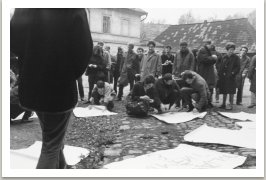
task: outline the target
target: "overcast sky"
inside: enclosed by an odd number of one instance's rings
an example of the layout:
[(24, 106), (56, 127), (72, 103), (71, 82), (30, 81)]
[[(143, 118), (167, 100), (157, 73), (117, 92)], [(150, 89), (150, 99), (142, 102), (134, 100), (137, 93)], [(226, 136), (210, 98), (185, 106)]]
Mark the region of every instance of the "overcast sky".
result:
[(256, 9), (252, 9), (244, 8), (239, 9), (235, 8), (217, 9), (212, 8), (208, 9), (201, 8), (193, 9), (180, 9), (160, 8), (154, 8), (150, 9), (146, 8), (141, 8), (147, 12), (148, 12), (148, 16), (145, 22), (148, 22), (152, 20), (160, 20), (164, 19), (166, 20), (166, 24), (177, 24), (178, 20), (181, 15), (186, 13), (190, 11), (192, 12), (192, 15), (198, 19), (204, 19), (202, 20), (208, 19), (212, 17), (216, 17), (216, 19), (219, 19), (223, 20), (229, 15), (240, 14), (245, 16), (254, 10)]

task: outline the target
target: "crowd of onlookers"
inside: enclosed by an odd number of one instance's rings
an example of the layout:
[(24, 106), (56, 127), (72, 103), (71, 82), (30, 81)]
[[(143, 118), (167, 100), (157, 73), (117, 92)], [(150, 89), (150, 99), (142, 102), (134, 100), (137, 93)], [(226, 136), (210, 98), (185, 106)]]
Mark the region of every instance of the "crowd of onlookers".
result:
[[(110, 47), (106, 46), (101, 41), (94, 47), (85, 9), (59, 8), (17, 8), (10, 22), (10, 40), (11, 58), (11, 62), (10, 79), (10, 110), (11, 118), (14, 118), (22, 112), (26, 110), (22, 120), (27, 121), (34, 110), (37, 114), (42, 132), (42, 148), (36, 169), (62, 169), (69, 168), (65, 160), (63, 151), (64, 147), (64, 139), (73, 110), (77, 104), (78, 98), (78, 87), (81, 101), (85, 100), (82, 78), (83, 72), (88, 76), (89, 88), (88, 99), (83, 103), (100, 104), (105, 105), (109, 111), (114, 107), (114, 100), (122, 100), (124, 87), (129, 84), (130, 92), (126, 99), (126, 107), (128, 115), (147, 115), (151, 110), (160, 113), (167, 111), (174, 111), (179, 108), (195, 112), (200, 112), (212, 107), (213, 88), (216, 90), (216, 102), (220, 93), (224, 96), (221, 108), (232, 109), (234, 97), (237, 89), (236, 105), (241, 105), (244, 84), (246, 75), (251, 82), (250, 91), (252, 91), (250, 109), (256, 105), (255, 95), (256, 91), (256, 55), (251, 59), (247, 56), (248, 48), (242, 46), (238, 55), (234, 53), (236, 48), (232, 42), (226, 45), (227, 54), (222, 55), (216, 51), (210, 40), (206, 41), (202, 48), (190, 50), (186, 42), (181, 42), (179, 50), (173, 53), (168, 45), (162, 55), (155, 52), (156, 43), (152, 41), (148, 42), (148, 50), (146, 54), (142, 48), (137, 48), (137, 54), (134, 50), (134, 44), (128, 44), (127, 53), (119, 46), (116, 57), (110, 54)], [(227, 107), (226, 100), (229, 93), (229, 104)]]

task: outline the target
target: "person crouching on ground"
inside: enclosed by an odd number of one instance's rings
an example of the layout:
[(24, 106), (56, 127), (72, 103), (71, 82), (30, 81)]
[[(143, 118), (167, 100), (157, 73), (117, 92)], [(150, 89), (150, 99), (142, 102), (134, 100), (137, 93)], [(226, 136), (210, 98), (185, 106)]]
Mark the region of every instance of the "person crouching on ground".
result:
[[(181, 105), (180, 104), (181, 97), (180, 94), (180, 88), (176, 82), (177, 81), (172, 80), (172, 75), (169, 73), (165, 73), (162, 78), (157, 80), (155, 84), (155, 87), (158, 92), (160, 100), (162, 103), (161, 108), (164, 110), (175, 110), (176, 107)], [(169, 104), (169, 108), (165, 105), (168, 104)]]
[[(201, 112), (205, 111), (207, 109), (209, 101), (210, 94), (208, 86), (206, 82), (200, 75), (193, 71), (188, 70), (181, 74), (183, 79), (190, 87), (184, 87), (181, 89), (181, 93), (186, 103), (189, 107), (188, 112), (191, 111), (195, 112), (193, 113)], [(193, 106), (192, 102), (192, 98), (196, 102)]]
[(131, 100), (134, 101), (138, 101), (145, 100), (149, 101), (150, 107), (157, 109), (158, 113), (162, 113), (161, 104), (162, 104), (159, 97), (158, 93), (155, 87), (154, 86), (155, 82), (155, 78), (151, 75), (147, 75), (143, 82), (140, 81), (135, 84), (131, 92)]
[(113, 109), (114, 105), (113, 101), (116, 95), (115, 91), (114, 91), (109, 83), (105, 82), (104, 83), (104, 78), (99, 78), (97, 81), (96, 86), (93, 90), (92, 93), (92, 97), (90, 99), (91, 103), (97, 105), (102, 105), (106, 106), (107, 110), (111, 111)]

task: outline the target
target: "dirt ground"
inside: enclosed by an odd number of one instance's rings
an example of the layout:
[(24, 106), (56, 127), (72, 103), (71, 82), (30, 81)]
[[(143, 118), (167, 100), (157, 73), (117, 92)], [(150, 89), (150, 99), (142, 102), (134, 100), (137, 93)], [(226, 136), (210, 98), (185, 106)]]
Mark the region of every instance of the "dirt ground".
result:
[[(124, 101), (120, 102), (115, 102), (114, 112), (118, 113), (117, 115), (100, 117), (78, 118), (72, 116), (71, 121), (65, 140), (65, 144), (75, 146), (86, 148), (90, 150), (90, 155), (77, 164), (75, 168), (100, 168), (105, 164), (157, 151), (169, 149), (176, 147), (181, 143), (185, 143), (183, 137), (188, 133), (205, 123), (209, 126), (232, 129), (239, 129), (235, 124), (236, 120), (223, 117), (217, 113), (218, 109), (219, 103), (214, 103), (214, 108), (208, 111), (208, 113), (203, 119), (191, 121), (174, 125), (164, 123), (152, 117), (143, 118), (141, 119), (127, 116), (125, 110)], [(29, 123), (18, 123), (10, 125), (10, 149), (16, 149), (25, 148), (31, 145), (36, 141), (41, 141), (42, 137), (38, 118)], [(216, 144), (193, 143), (193, 145), (218, 151), (246, 156), (247, 160), (243, 165), (237, 168), (256, 168), (256, 150)], [(238, 112), (242, 111), (250, 113), (256, 113), (256, 108), (248, 109), (247, 107), (250, 101), (249, 82), (246, 81), (244, 89), (243, 102), (243, 106), (234, 106), (233, 112)], [(85, 93), (87, 96), (88, 88), (87, 77), (83, 77)], [(85, 106), (81, 102), (77, 106)], [(128, 92), (128, 86), (125, 91)], [(220, 95), (220, 103), (222, 98)]]

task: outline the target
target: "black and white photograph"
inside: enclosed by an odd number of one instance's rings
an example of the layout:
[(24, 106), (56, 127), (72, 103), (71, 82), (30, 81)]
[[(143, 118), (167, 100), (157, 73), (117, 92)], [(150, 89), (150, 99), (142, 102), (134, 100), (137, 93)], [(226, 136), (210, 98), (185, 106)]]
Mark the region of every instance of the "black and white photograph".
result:
[[(3, 71), (6, 84), (10, 73), (10, 91), (6, 85), (2, 110), (6, 117), (2, 129), (6, 135), (3, 161), (8, 160), (7, 166), (3, 170), (6, 177), (162, 177), (263, 177), (264, 162), (264, 114), (264, 78), (260, 74), (264, 74), (263, 49), (263, 16), (258, 22), (258, 14), (264, 13), (258, 2), (253, 6), (240, 6), (202, 7), (196, 8), (188, 6), (189, 2), (182, 2), (184, 7), (176, 5), (165, 7), (142, 6), (134, 2), (140, 8), (110, 7), (91, 7), (87, 5), (67, 7), (28, 6), (13, 2), (5, 7), (5, 23), (7, 27), (5, 41), (9, 43), (3, 51), (6, 63)], [(259, 57), (259, 96), (256, 96), (256, 56)], [(39, 173), (39, 169), (69, 169), (49, 174)], [(165, 170), (170, 170), (171, 174), (161, 173)], [(10, 103), (9, 111), (3, 109)], [(84, 168), (89, 172), (84, 174)]]

